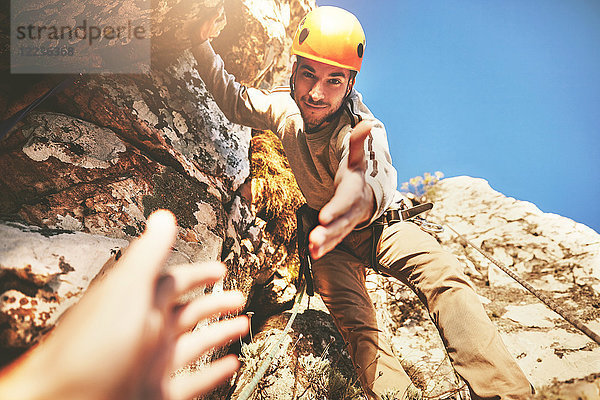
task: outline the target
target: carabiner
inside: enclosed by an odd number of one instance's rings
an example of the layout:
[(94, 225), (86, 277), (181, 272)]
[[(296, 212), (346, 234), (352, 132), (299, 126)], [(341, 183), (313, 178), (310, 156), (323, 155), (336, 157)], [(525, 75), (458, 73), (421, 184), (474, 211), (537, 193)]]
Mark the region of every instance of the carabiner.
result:
[(429, 233), (440, 233), (444, 231), (444, 229), (442, 225), (430, 222), (429, 222), (425, 219), (421, 217), (417, 216), (412, 220), (416, 223), (417, 223), (422, 230)]

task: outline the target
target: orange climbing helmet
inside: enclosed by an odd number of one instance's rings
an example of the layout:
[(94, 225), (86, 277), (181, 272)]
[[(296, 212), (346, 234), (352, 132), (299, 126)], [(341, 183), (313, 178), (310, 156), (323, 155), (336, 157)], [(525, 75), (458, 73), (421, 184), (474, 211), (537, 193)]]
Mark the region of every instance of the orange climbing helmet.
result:
[(292, 46), (292, 54), (327, 64), (360, 72), (366, 40), (364, 32), (358, 19), (351, 13), (341, 8), (330, 6), (321, 6), (309, 12), (300, 24), (294, 38)]

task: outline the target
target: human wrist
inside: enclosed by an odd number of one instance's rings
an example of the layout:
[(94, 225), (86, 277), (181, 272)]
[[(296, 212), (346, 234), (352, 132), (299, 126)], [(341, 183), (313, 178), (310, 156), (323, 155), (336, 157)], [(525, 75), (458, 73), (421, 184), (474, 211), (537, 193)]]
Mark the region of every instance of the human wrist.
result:
[(38, 364), (38, 359), (35, 348), (34, 348), (17, 360), (5, 368), (0, 373), (0, 399), (7, 399), (34, 400), (40, 400), (50, 398), (50, 393), (53, 393), (49, 385), (52, 385), (52, 378), (54, 369), (50, 365), (46, 371), (42, 371), (44, 368)]
[(363, 210), (360, 222), (356, 226), (357, 229), (361, 229), (369, 225), (374, 216), (376, 212), (376, 203), (373, 190), (371, 186), (365, 183), (363, 187), (363, 199), (362, 204), (364, 204)]
[[(64, 350), (51, 331), (49, 336), (0, 372), (0, 399), (39, 400), (55, 399), (68, 400), (76, 400), (84, 398), (81, 392), (76, 388), (78, 383), (74, 376), (76, 372), (66, 367), (63, 356)], [(85, 396), (88, 400), (92, 397)]]

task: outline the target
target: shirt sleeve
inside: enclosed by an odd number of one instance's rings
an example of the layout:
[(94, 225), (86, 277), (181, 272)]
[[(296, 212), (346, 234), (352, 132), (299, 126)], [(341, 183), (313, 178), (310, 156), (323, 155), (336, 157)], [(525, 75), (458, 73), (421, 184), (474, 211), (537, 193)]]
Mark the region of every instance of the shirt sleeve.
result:
[[(372, 188), (375, 200), (375, 211), (370, 220), (357, 227), (358, 230), (370, 224), (384, 213), (393, 201), (397, 186), (397, 172), (393, 166), (388, 144), (386, 131), (384, 125), (379, 121), (375, 119), (373, 127), (364, 144), (364, 148), (366, 163), (365, 179), (367, 184)], [(349, 153), (349, 141), (352, 128), (348, 125), (340, 133), (338, 137), (338, 143), (341, 154), (341, 163), (346, 164)]]
[(282, 93), (272, 93), (254, 88), (247, 87), (237, 82), (234, 76), (225, 71), (223, 59), (214, 52), (209, 42), (205, 41), (204, 43), (194, 48), (193, 53), (198, 64), (197, 69), (204, 83), (222, 112), (231, 122), (263, 130), (270, 130), (277, 133), (279, 125), (283, 122), (286, 111), (287, 102), (276, 97), (282, 97)]

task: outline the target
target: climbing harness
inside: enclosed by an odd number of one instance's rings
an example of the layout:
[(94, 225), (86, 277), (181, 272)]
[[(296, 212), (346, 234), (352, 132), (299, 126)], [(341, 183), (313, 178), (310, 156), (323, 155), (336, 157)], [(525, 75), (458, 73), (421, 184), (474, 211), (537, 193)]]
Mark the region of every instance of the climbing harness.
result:
[(518, 276), (513, 270), (496, 260), (454, 229), (453, 229), (448, 223), (444, 224), (462, 240), (476, 250), (491, 262), (507, 274), (527, 290), (539, 299), (544, 304), (563, 318), (572, 325), (590, 338), (595, 342), (600, 344), (600, 335), (594, 332), (580, 320), (570, 312), (566, 310), (552, 299), (534, 288), (527, 282)]
[[(319, 224), (318, 219), (319, 211), (311, 208), (306, 203), (296, 211), (297, 225), (297, 247), (300, 263), (297, 286), (299, 288), (295, 298), (292, 313), (289, 320), (280, 336), (258, 368), (256, 373), (252, 380), (244, 386), (238, 397), (238, 400), (247, 400), (253, 393), (272, 362), (281, 349), (281, 345), (298, 313), (305, 289), (308, 296), (314, 296), (314, 284), (312, 274), (312, 261), (308, 249), (308, 234)], [(375, 246), (384, 227), (395, 223), (419, 218), (418, 224), (423, 227), (439, 231), (439, 226), (428, 222), (418, 215), (433, 208), (433, 203), (421, 204), (411, 208), (407, 207), (402, 200), (397, 208), (391, 208), (372, 224), (373, 234), (377, 234), (377, 241), (373, 241)], [(377, 264), (373, 262), (372, 267), (377, 270)]]
[[(377, 244), (385, 226), (391, 225), (399, 222), (411, 220), (416, 223), (424, 230), (430, 232), (440, 232), (443, 228), (436, 224), (430, 223), (418, 215), (433, 208), (433, 203), (425, 203), (409, 208), (402, 199), (397, 206), (389, 209), (381, 216), (371, 224), (372, 234), (372, 244), (370, 265), (376, 272), (380, 273), (376, 255), (377, 255)], [(313, 229), (319, 224), (318, 219), (319, 211), (309, 207), (308, 204), (305, 204), (296, 211), (297, 227), (297, 248), (300, 261), (300, 268), (296, 285), (299, 288), (301, 279), (306, 282), (306, 289), (308, 296), (314, 296), (314, 283), (312, 275), (312, 261), (308, 248), (308, 236)], [(346, 249), (347, 251), (352, 252), (352, 249)]]
[(318, 211), (311, 208), (306, 203), (296, 211), (297, 227), (297, 250), (300, 262), (300, 267), (296, 284), (297, 288), (301, 286), (301, 282), (303, 279), (306, 283), (306, 291), (309, 296), (314, 296), (314, 285), (312, 275), (312, 260), (308, 248), (308, 236), (313, 229), (318, 225)]
[(377, 273), (381, 273), (379, 269), (380, 265), (377, 259), (377, 246), (380, 238), (385, 227), (396, 223), (410, 220), (420, 226), (421, 229), (431, 233), (436, 232), (440, 232), (444, 229), (439, 225), (429, 222), (418, 214), (420, 214), (433, 208), (433, 203), (425, 203), (409, 208), (402, 199), (397, 205), (397, 207), (393, 207), (387, 210), (383, 215), (373, 222), (371, 226), (372, 232), (371, 256), (370, 265)]

